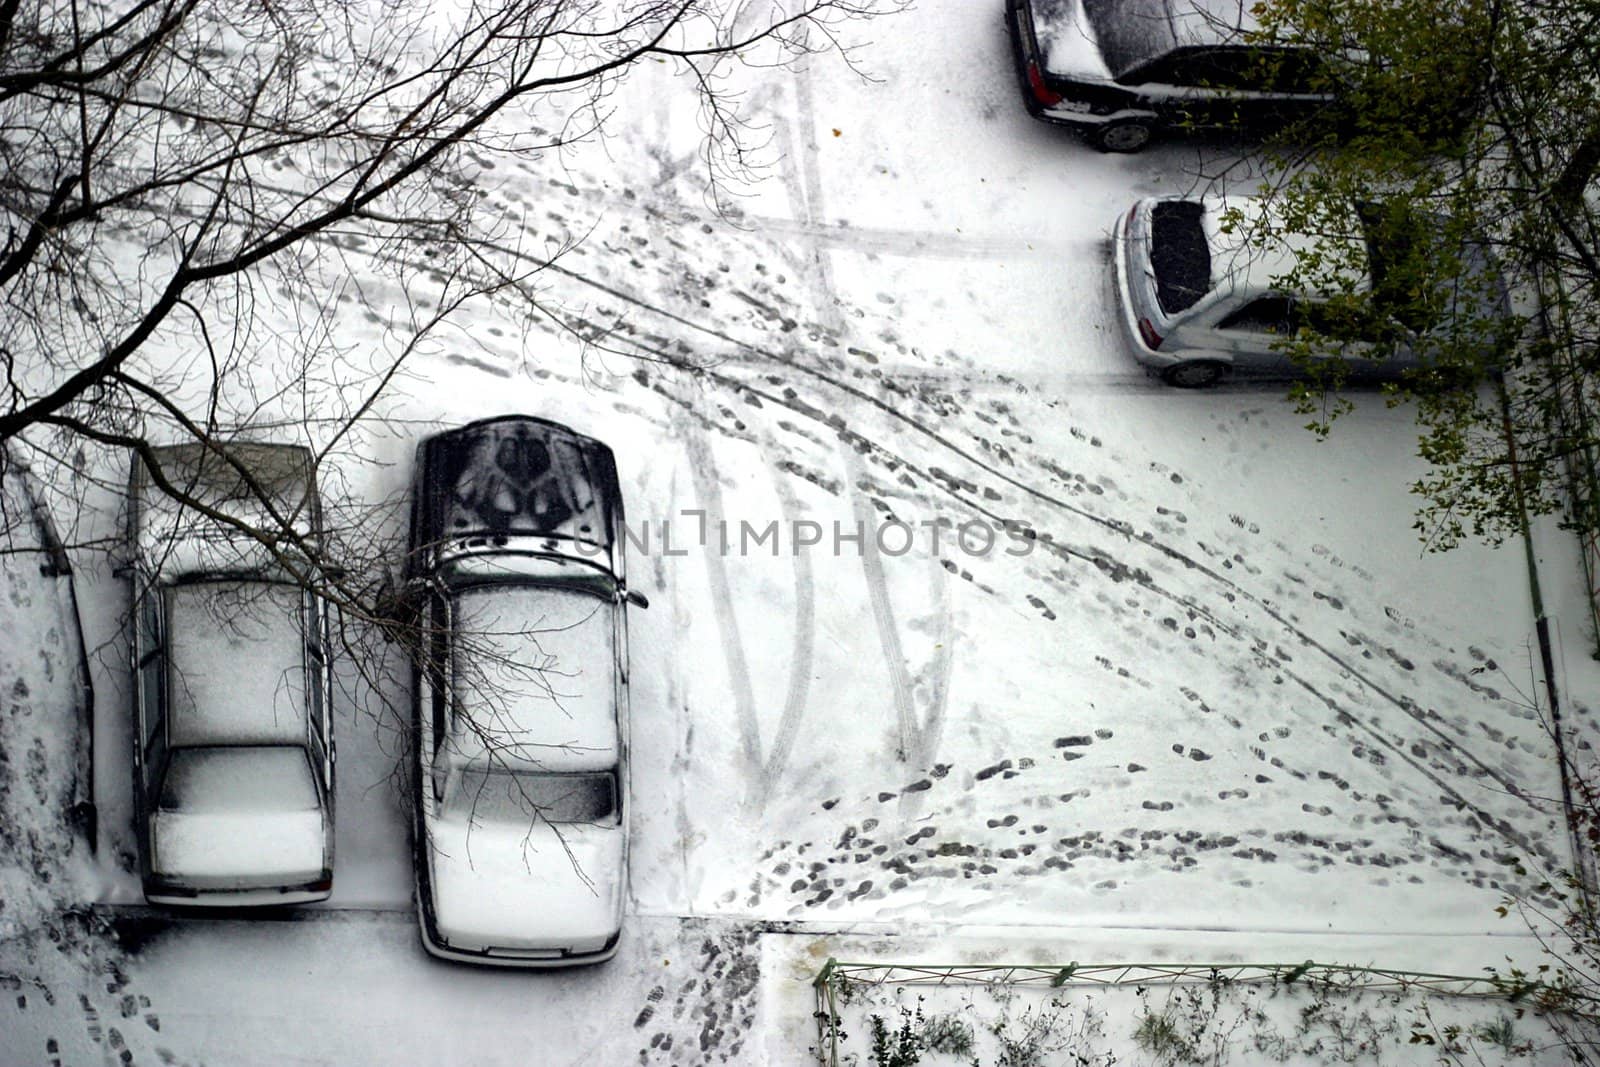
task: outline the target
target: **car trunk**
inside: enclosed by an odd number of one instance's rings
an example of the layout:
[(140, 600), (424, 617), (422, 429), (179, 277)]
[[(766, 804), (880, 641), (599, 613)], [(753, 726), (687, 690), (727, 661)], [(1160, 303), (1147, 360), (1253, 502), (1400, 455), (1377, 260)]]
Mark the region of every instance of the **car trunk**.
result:
[(153, 870), (159, 877), (200, 890), (228, 890), (298, 886), (326, 876), (326, 826), (305, 749), (296, 745), (182, 748), (173, 751), (152, 820)]
[(432, 908), (438, 932), (450, 948), (475, 952), (494, 950), (586, 954), (600, 951), (620, 927), (626, 875), (625, 828), (587, 824), (552, 825), (540, 819), (526, 818), (503, 823), (460, 815), (434, 820), (427, 830), (431, 857)]

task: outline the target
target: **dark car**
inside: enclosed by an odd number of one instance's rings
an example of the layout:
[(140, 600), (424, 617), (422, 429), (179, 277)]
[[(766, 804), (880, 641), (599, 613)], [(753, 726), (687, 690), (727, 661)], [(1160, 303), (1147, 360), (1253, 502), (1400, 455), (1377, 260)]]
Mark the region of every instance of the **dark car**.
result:
[(1317, 54), (1309, 49), (1271, 46), (1254, 39), (1258, 26), (1247, 0), (1007, 0), (1006, 11), (1026, 107), (1038, 119), (1073, 127), (1104, 151), (1131, 152), (1144, 148), (1159, 132), (1217, 130), (1266, 133), (1289, 123), (1324, 117), (1334, 102), (1333, 83)]
[(647, 606), (644, 598), (626, 588), (622, 504), (613, 454), (607, 446), (548, 420), (506, 415), (427, 438), (419, 446), (414, 480), (407, 584), (419, 624), (415, 669), (415, 873), (422, 940), (429, 953), (450, 960), (511, 967), (558, 967), (603, 961), (616, 952), (621, 930), (627, 871), (627, 605)]
[[(272, 550), (218, 516), (313, 547), (321, 533), (312, 454), (302, 446), (234, 443), (223, 452), (204, 444), (153, 448), (151, 463), (135, 459), (130, 486), (131, 579), (134, 622), (131, 646), (135, 704), (134, 795), (144, 893), (151, 903), (229, 907), (302, 903), (330, 896), (333, 870), (334, 747), (329, 712), (328, 614), (324, 601), (297, 582), (287, 566), (298, 551), (293, 545)], [(201, 508), (176, 501), (162, 481)]]

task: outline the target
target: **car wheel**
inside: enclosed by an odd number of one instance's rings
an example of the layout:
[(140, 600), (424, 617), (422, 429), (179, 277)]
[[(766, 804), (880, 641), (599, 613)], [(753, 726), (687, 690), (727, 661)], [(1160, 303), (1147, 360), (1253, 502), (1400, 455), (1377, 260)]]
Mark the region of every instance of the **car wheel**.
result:
[(1106, 152), (1131, 153), (1141, 150), (1149, 144), (1153, 137), (1153, 128), (1146, 120), (1128, 119), (1105, 123), (1094, 130), (1090, 138), (1095, 147)]
[(1201, 388), (1215, 384), (1222, 377), (1224, 369), (1221, 364), (1208, 361), (1192, 361), (1178, 364), (1168, 368), (1162, 372), (1162, 378), (1168, 384), (1183, 388)]

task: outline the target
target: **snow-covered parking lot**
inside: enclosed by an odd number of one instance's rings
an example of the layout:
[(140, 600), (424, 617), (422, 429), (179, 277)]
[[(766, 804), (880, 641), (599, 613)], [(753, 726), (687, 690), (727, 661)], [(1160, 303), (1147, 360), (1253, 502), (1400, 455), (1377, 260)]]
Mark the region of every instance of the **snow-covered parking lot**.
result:
[[(1107, 279), (1108, 230), (1135, 197), (1190, 189), (1205, 148), (1162, 146), (1136, 157), (1107, 156), (1029, 118), (1019, 102), (998, 3), (928, 0), (871, 28), (864, 83), (835, 62), (771, 74), (756, 85), (779, 158), (773, 177), (720, 217), (706, 205), (676, 98), (639, 83), (615, 98), (611, 141), (536, 160), (479, 157), (474, 182), (534, 246), (584, 236), (538, 283), (574, 330), (524, 330), (509, 307), (482, 300), (441, 332), (361, 451), (373, 463), (339, 473), (348, 496), (370, 504), (402, 492), (419, 435), (505, 410), (555, 418), (614, 447), (633, 530), (631, 580), (652, 602), (632, 615), (632, 862), (628, 927), (616, 961), (574, 974), (481, 973), (428, 960), (417, 943), (398, 740), (354, 681), (340, 712), (336, 883), (330, 902), (269, 920), (170, 917), (142, 908), (133, 869), (122, 585), (105, 570), (80, 568), (78, 594), (94, 673), (100, 848), (90, 893), (126, 940), (83, 952), (87, 970), (26, 980), (39, 958), (0, 938), (0, 968), (19, 992), (0, 1003), (0, 1062), (246, 1064), (813, 1063), (810, 977), (831, 954), (934, 961), (1272, 957), (1468, 973), (1532, 951), (1521, 924), (1495, 917), (1514, 860), (1569, 863), (1562, 823), (1541, 800), (1559, 795), (1556, 761), (1534, 712), (1537, 654), (1523, 546), (1424, 555), (1412, 527), (1415, 437), (1409, 413), (1371, 392), (1319, 443), (1271, 385), (1179, 392), (1148, 378), (1120, 346)], [(1576, 547), (1548, 529), (1534, 539), (1547, 598), (1560, 616), (1566, 710), (1582, 722), (1594, 673), (1579, 619)], [(394, 345), (404, 332), (356, 313), (332, 326), (342, 344)], [(576, 343), (610, 329), (607, 352)]]

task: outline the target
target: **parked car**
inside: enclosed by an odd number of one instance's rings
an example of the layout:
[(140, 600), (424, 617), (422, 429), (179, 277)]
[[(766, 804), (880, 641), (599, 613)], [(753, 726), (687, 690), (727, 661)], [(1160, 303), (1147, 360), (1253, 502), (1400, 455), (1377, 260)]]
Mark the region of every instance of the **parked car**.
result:
[(647, 606), (626, 584), (622, 504), (613, 454), (607, 446), (548, 420), (516, 415), (481, 421), (428, 438), (419, 445), (414, 480), (407, 582), (421, 624), (415, 672), (415, 869), (422, 941), (430, 954), (457, 961), (513, 967), (558, 967), (604, 961), (616, 952), (621, 931), (628, 857), (628, 696), (627, 605)]
[[(295, 546), (269, 552), (259, 541), (173, 498), (161, 484), (170, 485), (207, 509), (266, 530), (286, 531), (314, 546), (322, 531), (311, 453), (302, 446), (234, 443), (226, 448), (188, 444), (153, 449), (151, 465), (136, 457), (129, 480), (135, 733), (135, 809), (144, 893), (151, 903), (196, 906), (284, 905), (325, 899), (332, 891), (335, 750), (329, 713), (328, 610), (322, 599), (291, 579), (284, 566)], [(283, 521), (273, 525), (264, 496)]]
[(1263, 133), (1322, 115), (1336, 99), (1321, 57), (1310, 49), (1267, 45), (1251, 38), (1259, 28), (1247, 0), (1006, 0), (1006, 12), (1025, 103), (1035, 118), (1075, 128), (1101, 151), (1128, 152), (1141, 150), (1163, 131), (1226, 130)]
[[(1120, 328), (1134, 357), (1174, 386), (1201, 387), (1231, 375), (1267, 378), (1295, 378), (1307, 373), (1306, 358), (1338, 359), (1346, 376), (1358, 379), (1396, 379), (1435, 366), (1434, 355), (1443, 345), (1481, 349), (1483, 365), (1494, 368), (1511, 314), (1506, 287), (1486, 247), (1474, 240), (1437, 252), (1460, 256), (1463, 283), (1442, 294), (1429, 315), (1402, 271), (1402, 299), (1386, 303), (1384, 291), (1395, 284), (1388, 268), (1405, 257), (1426, 254), (1444, 228), (1422, 216), (1399, 226), (1398, 213), (1370, 205), (1351, 205), (1336, 292), (1308, 292), (1286, 289), (1299, 252), (1327, 239), (1286, 231), (1256, 198), (1142, 198), (1115, 222), (1113, 233), (1114, 270)], [(1300, 346), (1289, 343), (1303, 328), (1338, 343)], [(1349, 297), (1363, 292), (1372, 298), (1359, 305)], [(1269, 219), (1266, 231), (1252, 222)]]

